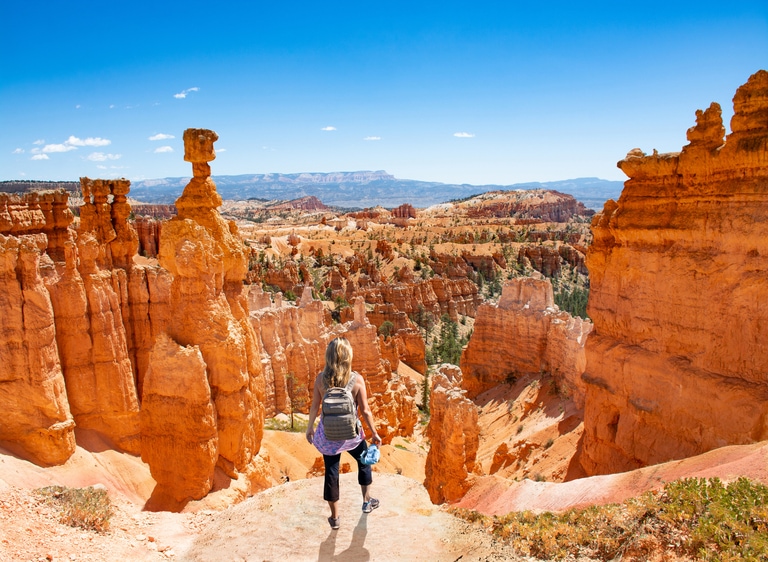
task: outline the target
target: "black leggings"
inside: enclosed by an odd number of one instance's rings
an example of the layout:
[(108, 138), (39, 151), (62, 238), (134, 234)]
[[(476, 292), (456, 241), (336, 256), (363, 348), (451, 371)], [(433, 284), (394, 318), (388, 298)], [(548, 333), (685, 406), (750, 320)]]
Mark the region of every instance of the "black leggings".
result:
[[(336, 502), (339, 498), (339, 472), (341, 453), (333, 455), (323, 455), (325, 467), (324, 492), (323, 496), (324, 500), (331, 502)], [(364, 464), (360, 461), (361, 457), (368, 448), (365, 439), (354, 449), (347, 452), (357, 461), (358, 467), (358, 483), (362, 486), (366, 486), (372, 484), (372, 470), (370, 465)]]

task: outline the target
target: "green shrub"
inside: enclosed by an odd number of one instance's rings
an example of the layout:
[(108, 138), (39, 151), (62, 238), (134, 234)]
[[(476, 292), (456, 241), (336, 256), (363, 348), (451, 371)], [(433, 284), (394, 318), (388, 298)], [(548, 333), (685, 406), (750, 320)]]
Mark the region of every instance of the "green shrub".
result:
[(768, 489), (765, 485), (740, 478), (726, 486), (718, 478), (706, 479), (689, 478), (666, 484), (663, 490), (647, 493), (622, 503), (569, 510), (560, 514), (550, 513), (512, 512), (505, 516), (491, 519), (466, 510), (453, 510), (455, 515), (469, 521), (477, 521), (491, 528), (491, 532), (509, 544), (521, 554), (547, 560), (581, 557), (588, 560), (646, 560), (660, 554), (675, 555), (684, 559), (709, 561), (768, 560)]
[(109, 527), (109, 520), (112, 514), (112, 506), (106, 490), (92, 487), (82, 488), (71, 488), (60, 486), (50, 486), (35, 490), (45, 501), (59, 509), (59, 519), (61, 523), (74, 527), (101, 532), (106, 531)]

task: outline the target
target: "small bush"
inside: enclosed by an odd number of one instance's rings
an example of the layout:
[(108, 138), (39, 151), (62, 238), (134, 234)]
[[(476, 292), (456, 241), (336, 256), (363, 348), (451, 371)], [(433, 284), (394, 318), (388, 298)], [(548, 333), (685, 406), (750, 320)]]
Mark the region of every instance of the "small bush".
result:
[(662, 491), (647, 493), (622, 503), (569, 510), (560, 514), (550, 513), (514, 512), (492, 519), (467, 510), (452, 510), (455, 515), (469, 521), (477, 521), (492, 529), (493, 533), (521, 554), (547, 560), (559, 560), (581, 556), (591, 560), (616, 560), (633, 561), (657, 559), (655, 555), (675, 555), (684, 559), (709, 561), (768, 560), (768, 486), (741, 478), (725, 486), (718, 478), (706, 479), (690, 478), (666, 484)]
[(37, 494), (43, 497), (44, 501), (59, 509), (59, 522), (74, 527), (101, 532), (106, 531), (109, 527), (109, 520), (112, 514), (112, 507), (106, 490), (91, 487), (83, 488), (71, 488), (60, 486), (51, 486), (36, 490)]

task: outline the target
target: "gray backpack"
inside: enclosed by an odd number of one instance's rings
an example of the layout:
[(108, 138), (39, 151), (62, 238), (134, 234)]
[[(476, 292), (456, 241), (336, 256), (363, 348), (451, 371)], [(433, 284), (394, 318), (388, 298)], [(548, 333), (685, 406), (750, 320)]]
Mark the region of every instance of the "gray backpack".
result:
[(337, 387), (331, 387), (325, 392), (322, 402), (322, 412), (325, 437), (331, 441), (343, 441), (352, 439), (358, 435), (357, 413), (352, 390), (358, 373), (352, 372), (348, 383), (345, 388)]

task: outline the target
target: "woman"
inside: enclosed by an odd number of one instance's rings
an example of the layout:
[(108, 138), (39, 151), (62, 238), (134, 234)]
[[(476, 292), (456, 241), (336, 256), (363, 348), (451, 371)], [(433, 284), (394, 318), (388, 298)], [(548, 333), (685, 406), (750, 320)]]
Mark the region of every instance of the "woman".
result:
[(351, 377), (355, 377), (351, 390), (357, 410), (369, 428), (373, 441), (377, 446), (381, 444), (381, 439), (376, 431), (374, 419), (368, 403), (365, 383), (362, 376), (351, 371), (353, 353), (351, 345), (346, 338), (341, 337), (331, 341), (327, 347), (325, 356), (326, 360), (325, 369), (316, 377), (306, 434), (307, 441), (315, 446), (323, 455), (325, 467), (324, 498), (329, 504), (331, 514), (328, 521), (332, 529), (338, 529), (340, 521), (337, 505), (339, 497), (339, 467), (341, 452), (348, 451), (358, 463), (358, 482), (361, 486), (363, 500), (362, 511), (367, 514), (379, 506), (379, 500), (370, 496), (369, 491), (372, 481), (372, 471), (370, 466), (362, 463), (361, 458), (368, 448), (362, 428), (356, 437), (343, 441), (331, 441), (325, 438), (322, 416), (316, 430), (314, 424), (325, 393), (331, 387), (346, 387)]

